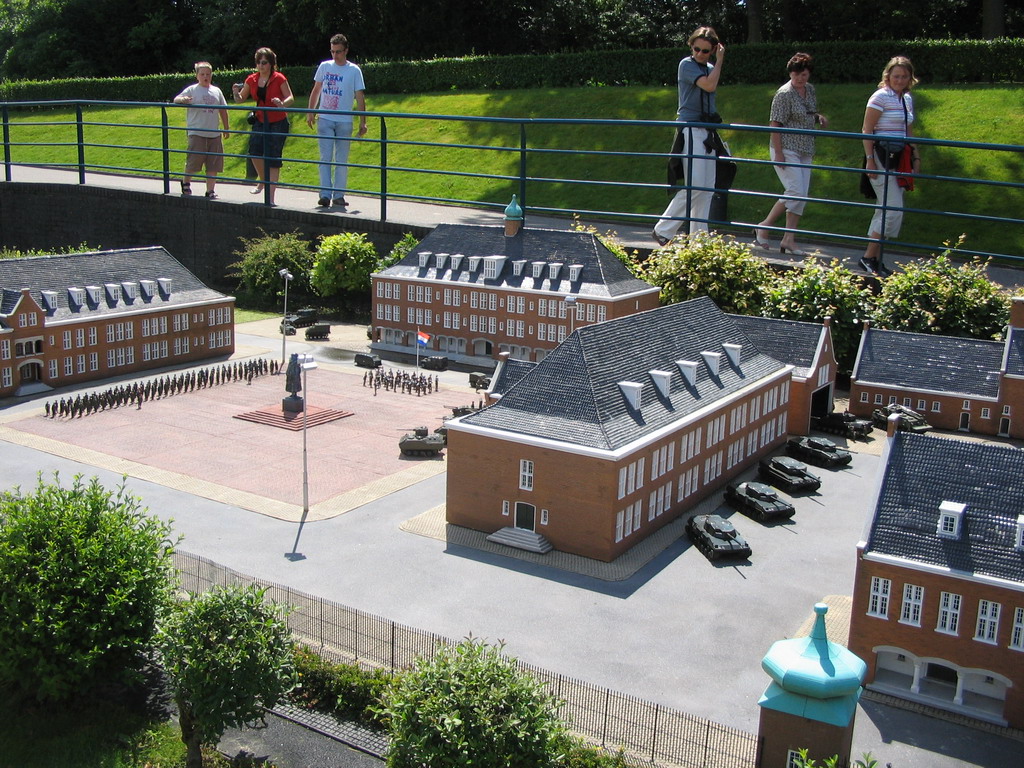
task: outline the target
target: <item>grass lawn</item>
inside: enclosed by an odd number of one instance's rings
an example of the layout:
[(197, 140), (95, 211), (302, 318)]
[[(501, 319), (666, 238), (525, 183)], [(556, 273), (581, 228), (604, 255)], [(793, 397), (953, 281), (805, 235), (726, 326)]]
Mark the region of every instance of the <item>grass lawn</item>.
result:
[[(375, 194), (381, 190), (379, 137), (387, 130), (388, 193), (466, 201), (503, 207), (518, 188), (520, 125), (456, 120), (370, 117), (368, 139), (353, 146), (351, 162), (368, 166), (350, 170), (352, 188)], [(531, 122), (526, 127), (531, 152), (527, 160), (529, 206), (645, 214), (659, 213), (665, 203), (663, 154), (671, 144), (672, 128), (659, 126), (553, 125)], [(676, 105), (675, 88), (608, 87), (424, 94), (401, 96), (368, 94), (368, 107), (375, 112), (409, 115), (485, 116), (490, 118), (672, 120)], [(915, 134), (944, 140), (1024, 145), (1024, 100), (1021, 88), (1010, 86), (922, 86), (913, 92), (918, 115)], [(163, 161), (159, 108), (86, 109), (86, 162), (109, 168), (161, 172)], [(741, 164), (730, 202), (730, 219), (740, 222), (759, 222), (781, 190), (767, 153), (767, 133), (728, 131), (725, 136), (735, 156), (763, 162)], [(907, 206), (932, 211), (1019, 217), (1024, 201), (1023, 190), (923, 179), (907, 198)], [(11, 131), (12, 159), (19, 163), (76, 163), (74, 112), (57, 110), (15, 114)], [(807, 230), (863, 235), (870, 217), (868, 210), (840, 203), (866, 203), (858, 191), (858, 176), (839, 170), (819, 170), (812, 180), (811, 195), (841, 202), (809, 204), (800, 225)], [(968, 232), (968, 248), (1006, 253), (1024, 253), (1024, 226), (965, 220), (929, 213), (908, 213), (904, 227), (905, 238), (938, 244)], [(1022, 153), (923, 147), (923, 174), (1019, 183), (1024, 173)], [(819, 110), (831, 118), (830, 130), (841, 133), (859, 132), (870, 85), (818, 85)], [(731, 124), (765, 125), (775, 86), (731, 85), (727, 82), (718, 90), (718, 109)], [(317, 185), (316, 146), (302, 116), (293, 113), (282, 181), (311, 186)], [(816, 164), (839, 168), (860, 167), (861, 144), (839, 137), (819, 137)], [(184, 149), (184, 110), (168, 107), (169, 148)], [(227, 151), (242, 153), (246, 145), (244, 111), (233, 111)], [(244, 159), (227, 157), (225, 176), (244, 177)], [(172, 152), (168, 167), (179, 172), (185, 155)], [(297, 95), (296, 104), (305, 104), (306, 95)]]

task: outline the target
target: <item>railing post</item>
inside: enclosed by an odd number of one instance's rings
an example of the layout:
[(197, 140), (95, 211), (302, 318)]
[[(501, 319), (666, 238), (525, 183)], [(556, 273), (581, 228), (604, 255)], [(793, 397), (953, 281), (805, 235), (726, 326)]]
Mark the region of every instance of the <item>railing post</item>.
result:
[(76, 109), (77, 146), (78, 152), (78, 160), (79, 184), (85, 185), (85, 162), (84, 139), (83, 110), (81, 104), (77, 104)]
[(170, 190), (169, 136), (169, 127), (167, 109), (166, 107), (161, 107), (161, 122), (163, 173), (163, 190), (164, 194), (169, 194)]
[(388, 147), (387, 124), (385, 118), (380, 117), (380, 198), (381, 222), (387, 222), (387, 210), (388, 176), (387, 172), (388, 164)]
[(3, 131), (4, 154), (5, 176), (6, 181), (10, 182), (12, 179), (12, 170), (10, 146), (9, 115), (8, 105), (4, 104), (2, 109)]
[(525, 212), (527, 204), (526, 189), (527, 159), (527, 147), (526, 124), (520, 122), (520, 147), (519, 180), (519, 199), (520, 205)]

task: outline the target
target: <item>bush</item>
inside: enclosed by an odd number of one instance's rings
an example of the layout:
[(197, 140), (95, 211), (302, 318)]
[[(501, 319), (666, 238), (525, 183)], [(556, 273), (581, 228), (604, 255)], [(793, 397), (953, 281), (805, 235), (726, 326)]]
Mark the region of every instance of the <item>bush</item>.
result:
[(302, 238), (297, 231), (278, 235), (269, 235), (261, 229), (263, 236), (250, 239), (240, 238), (244, 248), (234, 253), (241, 258), (229, 266), (237, 271), (229, 273), (229, 277), (239, 279), (239, 299), (245, 304), (259, 308), (275, 308), (280, 305), (284, 290), (284, 283), (279, 273), (281, 269), (286, 269), (294, 276), (289, 287), (290, 299), (295, 298), (297, 303), (308, 301), (312, 294), (310, 279), (314, 259), (310, 241)]
[(986, 339), (1000, 339), (1009, 318), (1010, 294), (986, 276), (988, 262), (977, 260), (958, 265), (951, 261), (948, 251), (930, 260), (918, 260), (906, 265), (883, 282), (874, 315), (874, 323), (885, 329)]
[(784, 271), (768, 291), (765, 300), (764, 315), (769, 317), (820, 323), (827, 317), (832, 317), (831, 332), (834, 348), (840, 371), (848, 373), (852, 370), (859, 344), (863, 320), (870, 316), (874, 298), (862, 279), (854, 275), (836, 259), (826, 266), (811, 256), (800, 268)]
[(70, 700), (85, 689), (101, 682), (129, 682), (151, 644), (157, 620), (170, 597), (172, 585), (170, 526), (148, 515), (137, 499), (120, 486), (115, 493), (105, 490), (95, 477), (87, 484), (77, 475), (69, 488), (62, 487), (56, 474), (53, 483), (44, 483), (41, 477), (33, 494), (22, 494), (20, 488), (0, 494), (0, 653), (0, 683), (19, 694), (45, 701)]
[(653, 285), (661, 287), (661, 304), (671, 304), (702, 296), (709, 296), (723, 312), (756, 315), (761, 313), (765, 298), (775, 279), (774, 274), (762, 260), (753, 255), (749, 245), (737, 241), (734, 237), (715, 234), (699, 233), (694, 235), (677, 237), (668, 245), (653, 252), (643, 266), (640, 276)]
[(295, 654), (295, 662), (299, 683), (290, 696), (297, 705), (329, 713), (339, 718), (359, 721), (368, 725), (382, 727), (374, 709), (380, 705), (382, 694), (391, 680), (391, 674), (383, 670), (366, 671), (353, 664), (333, 663), (322, 658), (307, 648), (297, 648)]
[(253, 726), (263, 721), (264, 707), (274, 707), (295, 684), (293, 648), (288, 627), (278, 606), (263, 602), (265, 591), (254, 587), (217, 587), (179, 603), (159, 628), (158, 645), (178, 709), (182, 738), (188, 749), (187, 768), (202, 768), (202, 746), (215, 746), (227, 728)]
[(327, 298), (346, 293), (366, 294), (370, 288), (370, 275), (377, 265), (377, 255), (376, 248), (363, 233), (347, 232), (341, 234), (322, 237), (317, 248), (310, 278), (311, 286), (319, 296)]
[(408, 255), (413, 249), (419, 245), (420, 241), (413, 233), (407, 232), (403, 236), (393, 247), (387, 255), (379, 259), (374, 270), (379, 272), (398, 263)]
[(558, 765), (560, 758), (559, 746), (564, 743), (565, 729), (556, 714), (559, 705), (539, 681), (517, 668), (515, 662), (501, 654), (501, 649), (471, 638), (453, 646), (442, 647), (433, 659), (419, 659), (411, 670), (402, 674), (386, 692), (381, 714), (387, 719), (391, 737), (386, 756), (388, 765), (397, 768), (418, 768), (422, 766), (473, 766), (477, 768), (520, 768)]

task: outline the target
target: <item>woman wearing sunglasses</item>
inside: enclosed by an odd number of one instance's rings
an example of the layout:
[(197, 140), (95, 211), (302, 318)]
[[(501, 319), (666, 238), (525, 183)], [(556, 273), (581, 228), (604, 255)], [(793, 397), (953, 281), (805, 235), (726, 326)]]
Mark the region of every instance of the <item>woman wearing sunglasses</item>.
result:
[[(717, 112), (715, 96), (720, 80), (725, 50), (713, 28), (704, 26), (697, 29), (688, 39), (691, 55), (681, 60), (678, 69), (678, 105), (677, 120), (681, 123), (673, 151), (678, 147), (686, 183), (674, 196), (654, 228), (652, 235), (659, 245), (665, 245), (675, 236), (685, 219), (689, 219), (689, 232), (708, 231), (708, 221), (715, 184), (716, 162), (714, 152), (710, 145), (708, 129), (688, 126), (687, 123), (703, 123), (722, 122)], [(716, 64), (709, 63), (714, 56)]]

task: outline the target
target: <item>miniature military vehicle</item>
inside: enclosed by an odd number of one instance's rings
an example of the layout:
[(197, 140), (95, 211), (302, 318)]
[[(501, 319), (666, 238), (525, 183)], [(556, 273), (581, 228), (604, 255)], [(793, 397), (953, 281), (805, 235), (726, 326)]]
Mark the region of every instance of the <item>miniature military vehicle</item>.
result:
[(329, 324), (325, 323), (317, 323), (307, 328), (305, 332), (305, 340), (325, 340), (329, 339), (330, 332), (331, 328)]
[(794, 515), (795, 509), (792, 504), (780, 498), (775, 490), (769, 486), (756, 482), (728, 483), (724, 494), (725, 500), (740, 511), (747, 515), (763, 521), (774, 518), (788, 518)]
[(874, 429), (871, 421), (859, 418), (848, 411), (834, 412), (818, 416), (812, 416), (810, 421), (812, 428), (823, 432), (845, 436), (852, 439), (866, 439)]
[(304, 308), (296, 311), (294, 315), (295, 319), (293, 323), (296, 328), (311, 326), (319, 322), (318, 311), (314, 308)]
[(453, 406), (444, 406), (451, 409), (453, 417), (458, 417), (468, 415), (477, 411), (479, 408), (472, 404), (467, 405)]
[(359, 352), (354, 355), (354, 362), (356, 366), (374, 369), (380, 367), (382, 364), (381, 358), (376, 354)]
[(732, 523), (718, 515), (710, 514), (701, 514), (692, 516), (686, 525), (686, 532), (697, 549), (704, 553), (708, 559), (714, 560), (723, 555), (745, 558), (751, 556), (751, 548)]
[(427, 427), (416, 427), (410, 432), (403, 435), (398, 442), (402, 454), (406, 456), (437, 456), (445, 446), (446, 441), (445, 436), (430, 433)]
[(287, 315), (281, 322), (279, 325), (279, 332), (285, 335), (290, 336), (296, 334), (296, 329), (295, 322), (298, 316), (292, 315)]
[(760, 460), (758, 470), (759, 476), (772, 484), (789, 492), (800, 491), (815, 491), (819, 489), (821, 484), (820, 478), (808, 471), (806, 465), (788, 456), (776, 456)]
[(476, 371), (469, 373), (469, 384), (475, 389), (485, 389), (490, 386), (491, 378), (487, 373)]
[(449, 364), (449, 360), (447, 356), (430, 356), (420, 359), (420, 366), (425, 369), (431, 370), (442, 371), (447, 370)]
[(899, 430), (921, 433), (929, 431), (932, 427), (923, 416), (916, 411), (897, 403), (892, 403), (886, 406), (874, 410), (872, 416), (875, 423), (885, 430), (888, 419), (891, 415), (900, 414)]
[(812, 437), (792, 437), (787, 441), (786, 450), (789, 455), (815, 465), (825, 467), (831, 467), (849, 464), (853, 458), (851, 452), (837, 445), (832, 441), (825, 438), (810, 436)]

